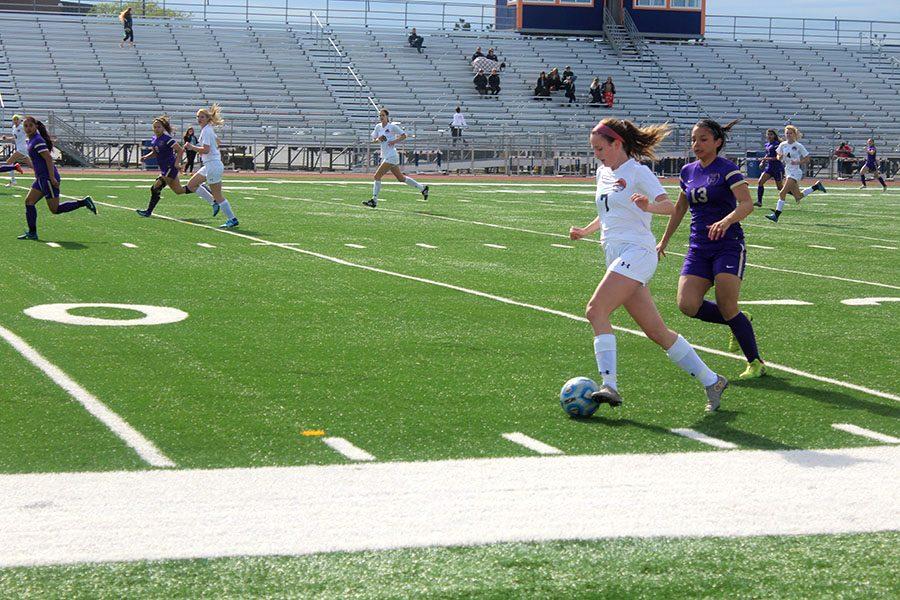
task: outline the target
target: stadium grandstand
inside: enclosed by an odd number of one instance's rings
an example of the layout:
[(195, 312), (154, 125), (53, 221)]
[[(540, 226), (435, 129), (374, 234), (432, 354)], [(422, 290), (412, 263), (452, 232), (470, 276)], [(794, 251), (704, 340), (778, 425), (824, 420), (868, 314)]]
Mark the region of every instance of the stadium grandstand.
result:
[[(610, 114), (642, 122), (672, 122), (677, 128), (665, 147), (668, 157), (684, 156), (691, 125), (701, 116), (742, 120), (733, 150), (758, 150), (765, 129), (793, 123), (805, 131), (807, 147), (825, 163), (841, 138), (859, 140), (874, 135), (886, 140), (882, 156), (889, 158), (900, 150), (900, 23), (712, 16), (700, 11), (680, 11), (668, 31), (666, 11), (620, 9), (594, 2), (576, 24), (547, 16), (552, 8), (497, 0), (497, 5), (426, 2), (339, 2), (236, 0), (229, 2), (145, 2), (135, 13), (136, 48), (120, 48), (121, 26), (115, 14), (104, 14), (89, 1), (55, 3), (15, 0), (3, 4), (0, 20), (0, 91), (4, 100), (3, 121), (18, 111), (48, 116), (66, 157), (81, 164), (109, 165), (136, 160), (137, 153), (122, 150), (147, 138), (152, 117), (168, 113), (179, 132), (192, 122), (196, 107), (220, 102), (228, 118), (222, 141), (258, 168), (349, 169), (371, 166), (367, 139), (375, 120), (375, 106), (387, 106), (412, 137), (410, 151), (450, 147), (449, 120), (454, 107), (462, 105), (467, 121), (468, 160), (491, 167), (501, 152), (540, 154), (552, 171), (560, 168), (560, 157), (586, 153), (585, 132), (599, 119)], [(476, 46), (495, 48), (503, 64), (501, 95), (481, 97), (472, 85), (471, 54)], [(570, 64), (577, 77), (577, 103), (568, 104), (560, 91), (545, 102), (532, 97), (537, 73)], [(586, 103), (592, 78), (612, 77), (618, 91), (612, 108)], [(412, 26), (426, 39), (421, 55), (406, 42)]]

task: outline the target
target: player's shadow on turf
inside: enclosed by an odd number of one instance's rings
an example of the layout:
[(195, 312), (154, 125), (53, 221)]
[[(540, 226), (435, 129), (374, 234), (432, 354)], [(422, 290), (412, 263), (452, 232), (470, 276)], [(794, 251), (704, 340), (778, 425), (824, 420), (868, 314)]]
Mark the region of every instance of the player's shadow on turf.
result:
[(900, 418), (900, 407), (857, 398), (833, 388), (827, 389), (819, 389), (795, 383), (792, 379), (769, 374), (761, 378), (743, 381), (739, 380), (731, 381), (730, 385), (737, 387), (762, 388), (776, 391), (793, 393), (821, 403), (830, 404), (843, 409), (863, 410), (877, 415), (895, 419)]
[(573, 420), (579, 423), (594, 426), (621, 427), (633, 427), (659, 434), (668, 435), (674, 435), (667, 429), (660, 426), (638, 422), (625, 418), (615, 418), (615, 416), (610, 417), (596, 413), (591, 417), (574, 418)]
[(744, 449), (783, 450), (798, 450), (798, 446), (793, 446), (772, 440), (764, 436), (737, 429), (730, 424), (735, 418), (742, 413), (738, 411), (720, 409), (713, 413), (704, 415), (692, 428), (703, 432), (708, 435), (734, 443)]
[(54, 241), (62, 248), (68, 250), (84, 250), (88, 248), (88, 246), (84, 244), (76, 242), (58, 241)]

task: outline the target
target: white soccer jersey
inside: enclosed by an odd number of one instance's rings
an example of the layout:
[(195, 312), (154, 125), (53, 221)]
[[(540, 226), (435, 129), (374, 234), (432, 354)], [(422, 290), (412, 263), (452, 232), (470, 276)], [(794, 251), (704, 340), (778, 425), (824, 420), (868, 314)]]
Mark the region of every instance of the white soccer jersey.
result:
[(15, 147), (17, 152), (27, 155), (28, 151), (28, 146), (27, 137), (25, 133), (21, 121), (18, 125), (11, 126), (11, 132), (15, 142)]
[(380, 147), (382, 160), (389, 163), (395, 164), (399, 164), (399, 156), (397, 148), (389, 145), (388, 142), (395, 140), (405, 133), (401, 127), (393, 123), (389, 123), (385, 125), (378, 123), (375, 127), (372, 134), (372, 139), (377, 140), (383, 136), (387, 139), (381, 142)]
[(217, 137), (214, 128), (211, 124), (207, 124), (202, 129), (198, 139), (198, 146), (202, 147), (209, 144), (210, 149), (209, 153), (201, 155), (203, 163), (217, 161), (221, 162), (221, 155), (217, 145)]
[(655, 251), (656, 240), (651, 230), (651, 213), (643, 211), (631, 201), (631, 196), (636, 193), (646, 195), (652, 202), (665, 191), (657, 178), (648, 167), (640, 164), (632, 158), (615, 170), (602, 166), (597, 169), (597, 181), (596, 204), (601, 223), (601, 243), (632, 243)]
[(798, 180), (803, 177), (802, 167), (799, 162), (803, 158), (810, 154), (803, 144), (796, 142), (791, 143), (787, 141), (783, 141), (777, 148), (777, 154), (782, 156), (782, 160), (784, 164), (787, 176)]

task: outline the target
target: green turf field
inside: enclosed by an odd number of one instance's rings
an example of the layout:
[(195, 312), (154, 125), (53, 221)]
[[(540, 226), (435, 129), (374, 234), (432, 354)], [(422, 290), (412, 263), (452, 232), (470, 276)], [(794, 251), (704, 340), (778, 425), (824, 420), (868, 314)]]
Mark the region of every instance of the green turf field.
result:
[[(705, 452), (715, 449), (669, 431), (686, 427), (745, 449), (780, 450), (875, 446), (878, 441), (831, 427), (842, 422), (889, 436), (900, 437), (899, 305), (900, 190), (838, 188), (789, 205), (776, 226), (759, 209), (747, 220), (748, 263), (742, 301), (795, 300), (810, 304), (749, 306), (764, 359), (774, 366), (763, 380), (732, 383), (717, 414), (705, 415), (703, 390), (667, 360), (661, 348), (628, 331), (618, 333), (619, 385), (626, 405), (614, 411), (604, 406), (592, 420), (570, 420), (560, 409), (556, 398), (562, 382), (578, 374), (596, 378), (590, 327), (580, 317), (601, 273), (601, 248), (592, 241), (569, 242), (568, 226), (587, 224), (596, 214), (589, 182), (481, 184), (464, 180), (433, 184), (427, 204), (410, 187), (385, 185), (376, 211), (359, 205), (371, 194), (370, 182), (300, 182), (271, 178), (226, 177), (226, 192), (242, 224), (234, 233), (221, 232), (201, 199), (164, 192), (157, 219), (140, 219), (132, 209), (145, 207), (151, 175), (64, 177), (64, 195), (92, 195), (100, 204), (97, 217), (84, 210), (55, 216), (39, 204), (39, 242), (16, 241), (24, 226), (21, 189), (0, 188), (0, 325), (17, 335), (145, 436), (180, 469), (351, 463), (307, 429), (346, 439), (381, 462), (528, 456), (535, 453), (500, 436), (518, 431), (569, 454)], [(148, 469), (141, 457), (10, 346), (1, 340), (0, 474)], [(688, 319), (674, 303), (688, 226), (685, 222), (652, 280), (651, 289), (666, 323), (695, 345), (719, 352), (699, 352), (714, 370), (734, 379), (744, 366), (739, 356), (727, 356), (727, 328)], [(623, 573), (615, 584), (563, 574), (564, 555), (585, 547), (561, 542), (540, 550), (542, 567), (562, 578), (548, 587), (516, 587), (515, 573), (481, 579), (477, 589), (449, 586), (420, 591), (451, 596), (566, 592), (582, 595), (628, 593), (635, 573)], [(112, 303), (172, 307), (190, 315), (178, 323), (130, 327), (75, 326), (33, 319), (22, 310), (47, 303)], [(824, 538), (753, 543), (760, 571), (769, 545), (801, 545), (837, 584), (860, 574), (812, 556), (845, 540)], [(739, 595), (741, 574), (723, 588), (689, 588), (690, 570), (673, 569), (675, 582), (648, 589), (663, 595)], [(193, 563), (161, 566), (196, 580), (221, 568), (234, 572), (262, 567)], [(890, 595), (891, 569), (872, 569), (872, 594), (848, 586), (846, 595)], [(89, 595), (90, 580), (114, 587), (121, 572), (87, 570), (72, 589)], [(765, 587), (759, 595), (809, 596), (808, 573), (796, 576), (796, 588)], [(861, 554), (896, 542), (896, 537), (859, 536), (852, 541)], [(480, 551), (449, 551), (462, 579)], [(72, 314), (118, 319), (140, 315), (111, 309), (83, 309)], [(502, 563), (537, 550), (499, 547), (490, 551)], [(1, 589), (20, 591), (18, 579), (0, 571)], [(614, 543), (595, 542), (598, 554), (623, 551)], [(861, 307), (841, 301), (867, 298), (884, 299)], [(623, 310), (613, 324), (636, 328)], [(274, 560), (264, 568), (291, 569), (291, 561)], [(62, 572), (50, 571), (33, 576), (51, 583)], [(640, 542), (627, 542), (646, 558), (653, 553)], [(654, 231), (660, 236), (666, 218), (654, 217)], [(742, 552), (741, 542), (722, 543), (733, 553)], [(681, 561), (674, 544), (667, 565)], [(774, 206), (774, 188), (768, 188), (766, 207)], [(340, 590), (323, 584), (310, 593)], [(140, 593), (169, 595), (150, 586)], [(699, 543), (705, 553), (719, 542)]]

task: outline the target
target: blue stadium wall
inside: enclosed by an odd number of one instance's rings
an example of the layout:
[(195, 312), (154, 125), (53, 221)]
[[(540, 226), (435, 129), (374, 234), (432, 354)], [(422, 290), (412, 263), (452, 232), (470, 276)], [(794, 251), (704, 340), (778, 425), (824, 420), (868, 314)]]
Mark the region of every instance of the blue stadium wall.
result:
[(705, 24), (705, 2), (701, 3), (704, 8), (699, 10), (677, 9), (657, 9), (637, 8), (633, 6), (635, 0), (624, 0), (624, 5), (639, 31), (650, 36), (688, 38), (696, 38), (703, 35)]

